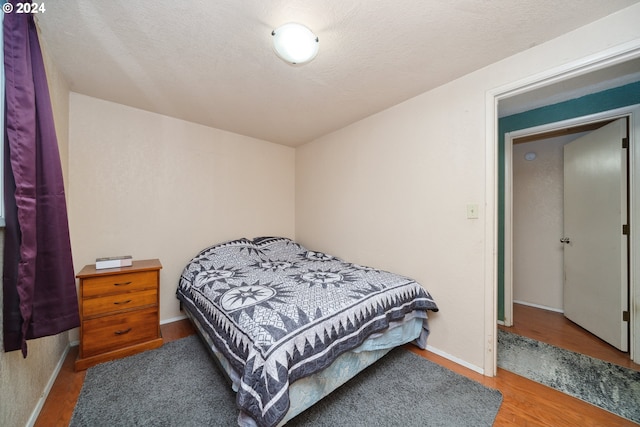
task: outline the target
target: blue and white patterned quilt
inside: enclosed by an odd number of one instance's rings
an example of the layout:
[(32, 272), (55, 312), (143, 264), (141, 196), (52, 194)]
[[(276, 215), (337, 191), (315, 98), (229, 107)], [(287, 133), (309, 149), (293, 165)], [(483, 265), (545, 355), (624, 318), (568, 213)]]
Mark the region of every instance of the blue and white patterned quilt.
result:
[[(399, 321), (414, 311), (438, 310), (434, 301), (421, 285), (411, 279), (384, 271), (348, 263), (327, 254), (311, 251), (287, 238), (264, 237), (253, 239), (239, 239), (207, 248), (193, 258), (183, 271), (176, 295), (208, 330), (210, 337), (238, 373), (241, 379), (237, 397), (237, 405), (260, 426), (274, 426), (283, 418), (289, 407), (288, 386), (293, 382), (325, 368), (344, 352), (356, 348), (372, 334), (386, 330), (391, 322)], [(424, 334), (429, 333), (424, 319)]]

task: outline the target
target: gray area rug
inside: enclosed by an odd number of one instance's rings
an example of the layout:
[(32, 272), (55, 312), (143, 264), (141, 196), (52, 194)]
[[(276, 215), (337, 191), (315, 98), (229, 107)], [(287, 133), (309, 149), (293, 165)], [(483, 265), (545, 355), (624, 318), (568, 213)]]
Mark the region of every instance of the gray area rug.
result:
[[(164, 345), (158, 349), (89, 368), (70, 425), (77, 426), (236, 426), (238, 413), (235, 404), (235, 395), (197, 336), (190, 336)], [(287, 426), (491, 426), (502, 401), (500, 392), (484, 386), (399, 347), (321, 401), (289, 422)]]
[(498, 367), (548, 386), (640, 424), (640, 372), (636, 371), (524, 337), (500, 330), (498, 336)]

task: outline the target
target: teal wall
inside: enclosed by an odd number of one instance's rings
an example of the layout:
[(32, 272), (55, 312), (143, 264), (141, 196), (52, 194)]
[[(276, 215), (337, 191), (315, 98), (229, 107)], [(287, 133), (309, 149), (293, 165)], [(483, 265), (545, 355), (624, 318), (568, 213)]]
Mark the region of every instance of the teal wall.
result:
[(498, 186), (499, 190), (498, 197), (498, 320), (504, 320), (504, 219), (505, 195), (505, 133), (575, 118), (637, 104), (640, 104), (640, 81), (615, 88), (582, 97), (516, 114), (499, 119), (498, 129)]

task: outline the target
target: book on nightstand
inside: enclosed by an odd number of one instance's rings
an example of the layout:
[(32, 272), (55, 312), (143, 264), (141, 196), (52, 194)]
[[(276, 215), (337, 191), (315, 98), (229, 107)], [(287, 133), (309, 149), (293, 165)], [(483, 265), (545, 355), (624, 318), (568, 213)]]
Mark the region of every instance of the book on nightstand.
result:
[(101, 258), (97, 258), (95, 266), (96, 269), (102, 269), (123, 267), (132, 266), (132, 256), (128, 255), (123, 256), (107, 257)]

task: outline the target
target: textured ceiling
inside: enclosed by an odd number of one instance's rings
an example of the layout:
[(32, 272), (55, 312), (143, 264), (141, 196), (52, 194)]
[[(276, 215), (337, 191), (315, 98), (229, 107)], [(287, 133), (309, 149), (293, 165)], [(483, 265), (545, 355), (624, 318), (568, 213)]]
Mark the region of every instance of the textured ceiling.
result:
[[(47, 4), (47, 11), (37, 17), (44, 44), (73, 91), (79, 93), (290, 146), (302, 144), (513, 54), (549, 40), (635, 3), (640, 0), (341, 0), (329, 1), (307, 0), (294, 1), (276, 0), (146, 0), (66, 0)], [(295, 66), (286, 64), (273, 53), (270, 34), (273, 28), (290, 21), (300, 22), (312, 29), (320, 39), (320, 53), (311, 63)]]

